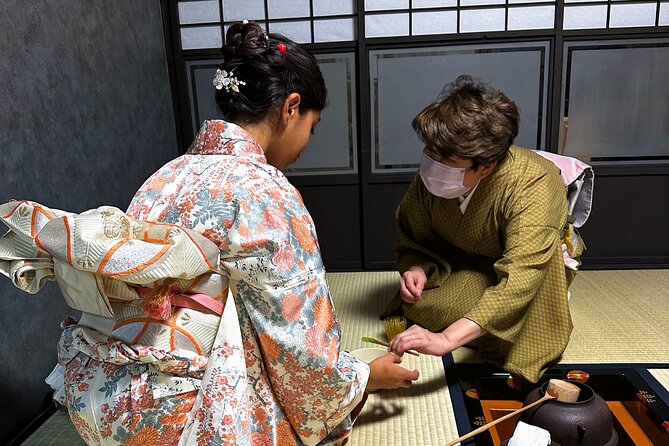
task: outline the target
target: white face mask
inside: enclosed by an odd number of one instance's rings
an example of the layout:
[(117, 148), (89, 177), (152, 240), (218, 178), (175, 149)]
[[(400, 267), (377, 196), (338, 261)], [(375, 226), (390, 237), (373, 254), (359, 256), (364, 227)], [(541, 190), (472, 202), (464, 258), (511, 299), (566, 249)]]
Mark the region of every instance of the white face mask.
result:
[(461, 196), (472, 188), (464, 186), (463, 181), (467, 168), (456, 168), (445, 165), (435, 160), (423, 153), (419, 172), (422, 180), (429, 192), (442, 198), (453, 199)]

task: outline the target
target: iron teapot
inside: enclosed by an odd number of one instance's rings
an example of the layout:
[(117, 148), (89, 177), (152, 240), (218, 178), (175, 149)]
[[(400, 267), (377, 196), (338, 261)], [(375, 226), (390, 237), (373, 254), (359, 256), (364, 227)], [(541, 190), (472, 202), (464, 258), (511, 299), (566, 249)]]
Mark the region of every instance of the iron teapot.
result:
[[(612, 414), (606, 402), (588, 385), (574, 381), (567, 381), (581, 388), (577, 401), (572, 403), (564, 402), (554, 399), (527, 410), (521, 415), (520, 420), (527, 423), (549, 431), (551, 435), (551, 440), (561, 446), (615, 446), (618, 442), (618, 436), (613, 426)], [(549, 382), (547, 382), (529, 393), (524, 401), (524, 405), (528, 405), (544, 396)]]

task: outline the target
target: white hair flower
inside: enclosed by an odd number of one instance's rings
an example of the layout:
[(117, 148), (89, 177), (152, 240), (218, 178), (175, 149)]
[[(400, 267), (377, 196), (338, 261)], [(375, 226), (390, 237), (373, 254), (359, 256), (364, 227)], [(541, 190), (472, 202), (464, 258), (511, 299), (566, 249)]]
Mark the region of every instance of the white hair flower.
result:
[(243, 81), (239, 80), (235, 77), (233, 75), (232, 71), (228, 72), (225, 70), (217, 69), (216, 73), (213, 80), (213, 84), (217, 90), (222, 90), (224, 87), (227, 93), (231, 89), (235, 92), (239, 92), (239, 86), (247, 84)]

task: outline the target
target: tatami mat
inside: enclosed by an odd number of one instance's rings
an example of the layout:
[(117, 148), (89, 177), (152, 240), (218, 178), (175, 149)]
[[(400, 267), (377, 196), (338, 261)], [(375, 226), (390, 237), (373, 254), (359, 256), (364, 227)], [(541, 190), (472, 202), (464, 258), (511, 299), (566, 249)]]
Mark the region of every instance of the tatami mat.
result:
[(669, 391), (669, 369), (649, 369), (649, 371), (653, 376), (663, 387)]
[[(403, 365), (412, 370), (416, 368), (420, 371), (420, 378), (411, 389), (402, 389), (372, 393), (354, 427), (350, 441), (351, 445), (375, 446), (380, 445), (407, 445), (442, 446), (458, 436), (441, 358), (423, 355), (417, 358), (410, 355), (404, 355)], [(375, 272), (371, 273), (328, 273), (328, 280), (341, 324), (343, 349), (352, 350), (375, 345), (361, 342), (361, 336), (368, 336), (385, 340), (383, 325), (378, 316), (397, 289), (397, 272)]]
[[(669, 270), (643, 270), (639, 271), (592, 271), (580, 272), (571, 287), (572, 296), (570, 305), (575, 328), (561, 363), (669, 363)], [(421, 376), (412, 389), (378, 392), (371, 395), (353, 430), (350, 444), (356, 446), (388, 445), (393, 446), (442, 446), (458, 435), (441, 359), (424, 355), (417, 358), (405, 354), (405, 366), (410, 369), (419, 368)], [(366, 272), (362, 273), (328, 273), (328, 279), (341, 324), (343, 348), (351, 350), (372, 345), (361, 342), (362, 335), (385, 339), (382, 323), (377, 317), (397, 290), (399, 275), (395, 272)], [(23, 444), (31, 446), (60, 445), (76, 446), (83, 443), (78, 438), (66, 414), (58, 413), (52, 417)], [(478, 361), (476, 352), (462, 347), (452, 353), (456, 362)], [(650, 371), (659, 382), (669, 390), (669, 369), (655, 369)]]
[[(643, 270), (639, 271), (581, 271), (570, 288), (572, 295), (570, 304), (575, 329), (560, 363), (669, 363), (669, 270)], [(442, 445), (458, 436), (447, 390), (441, 360), (422, 355), (418, 359), (407, 357), (407, 367), (420, 369), (421, 377), (413, 389), (379, 393), (372, 395), (353, 431), (351, 445)], [(364, 273), (330, 273), (328, 278), (335, 303), (341, 322), (344, 348), (354, 349), (366, 346), (359, 340), (363, 335), (384, 339), (383, 327), (378, 315), (397, 290), (399, 275), (395, 272), (368, 272)], [(465, 347), (452, 352), (455, 362), (480, 362), (477, 352)], [(653, 373), (667, 388), (669, 378), (663, 369)]]
[(87, 446), (78, 434), (66, 412), (59, 410), (42, 424), (27, 440), (22, 443), (22, 446)]
[(669, 299), (669, 270), (636, 270), (632, 271), (584, 271), (579, 273), (570, 288), (572, 295), (570, 304), (574, 329), (561, 363), (613, 363), (617, 362), (638, 363), (669, 363)]

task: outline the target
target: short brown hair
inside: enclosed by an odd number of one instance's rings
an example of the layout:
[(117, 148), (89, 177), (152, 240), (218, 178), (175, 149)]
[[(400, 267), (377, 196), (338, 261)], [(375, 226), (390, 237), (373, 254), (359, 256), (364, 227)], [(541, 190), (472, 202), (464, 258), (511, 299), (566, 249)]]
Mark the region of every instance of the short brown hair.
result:
[(491, 88), (479, 80), (473, 80), (469, 75), (461, 75), (453, 82), (447, 85), (438, 99), (420, 112), (412, 121), (412, 126), (430, 150), (434, 151), (446, 158), (453, 155), (472, 160), (474, 166), (491, 164), (504, 158), (518, 133), (520, 117), (517, 105), (502, 92)]

